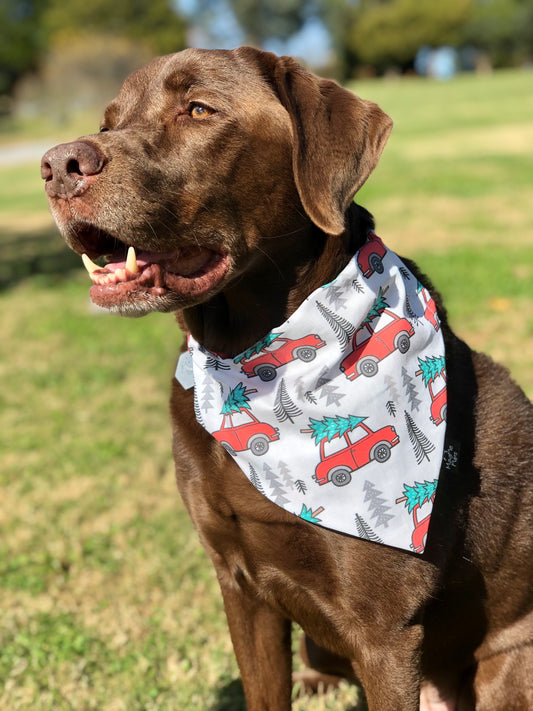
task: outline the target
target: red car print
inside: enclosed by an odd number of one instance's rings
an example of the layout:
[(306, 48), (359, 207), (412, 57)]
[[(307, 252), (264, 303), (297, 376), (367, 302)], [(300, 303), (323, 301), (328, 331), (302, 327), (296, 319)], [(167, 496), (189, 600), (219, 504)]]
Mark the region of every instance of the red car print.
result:
[(374, 272), (382, 274), (384, 270), (383, 263), (383, 259), (387, 251), (387, 249), (380, 238), (373, 233), (370, 233), (367, 241), (359, 251), (358, 256), (358, 265), (362, 272), (365, 278), (369, 278)]
[(344, 486), (350, 483), (353, 472), (373, 461), (380, 463), (386, 462), (390, 457), (392, 448), (399, 443), (399, 438), (394, 427), (388, 426), (383, 427), (375, 432), (362, 422), (358, 425), (340, 436), (333, 437), (330, 441), (322, 440), (320, 444), (320, 461), (315, 470), (314, 478), (320, 486), (332, 481), (335, 486)]
[(430, 408), (431, 416), (430, 418), (435, 425), (439, 425), (447, 419), (447, 400), (446, 377), (445, 373), (443, 371), (438, 379), (437, 377), (436, 379), (428, 384), (428, 388), (431, 399), (431, 404)]
[(276, 378), (278, 368), (298, 358), (304, 362), (311, 362), (316, 356), (316, 351), (324, 346), (325, 342), (316, 334), (311, 334), (299, 339), (290, 339), (279, 336), (263, 347), (258, 353), (246, 358), (241, 359), (241, 371), (249, 377), (257, 376), (263, 381), (270, 381)]
[(426, 288), (419, 284), (419, 292), (422, 296), (423, 300), (425, 304), (425, 309), (424, 316), (431, 324), (438, 333), (440, 326), (440, 319), (438, 315), (436, 305), (429, 292)]
[(350, 381), (362, 374), (367, 377), (371, 377), (377, 374), (379, 366), (379, 362), (396, 350), (403, 354), (410, 349), (410, 339), (414, 334), (414, 329), (407, 319), (397, 316), (386, 308), (381, 314), (379, 319), (368, 321), (355, 331), (352, 340), (352, 352), (342, 361), (340, 369)]
[[(418, 518), (420, 506), (416, 505), (412, 512), (414, 527), (412, 535), (411, 544), (414, 551), (418, 553), (423, 553), (426, 545), (427, 537), (431, 515), (430, 513), (419, 519)], [(432, 496), (430, 501), (434, 501), (434, 496)]]
[(221, 429), (212, 433), (213, 435), (225, 448), (232, 455), (240, 451), (249, 450), (257, 456), (264, 455), (268, 450), (271, 442), (279, 439), (279, 430), (266, 423), (258, 421), (248, 410), (243, 412), (224, 415)]

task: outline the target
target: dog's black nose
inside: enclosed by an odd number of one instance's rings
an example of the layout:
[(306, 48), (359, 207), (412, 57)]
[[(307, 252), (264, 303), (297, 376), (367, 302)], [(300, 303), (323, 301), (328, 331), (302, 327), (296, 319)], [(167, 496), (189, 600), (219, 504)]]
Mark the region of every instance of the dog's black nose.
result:
[(90, 178), (99, 174), (104, 166), (105, 162), (104, 156), (94, 144), (84, 141), (77, 141), (69, 143), (61, 144), (49, 150), (43, 157), (41, 163), (41, 176), (46, 182), (45, 188), (48, 196), (68, 198), (78, 196), (85, 192), (91, 183)]

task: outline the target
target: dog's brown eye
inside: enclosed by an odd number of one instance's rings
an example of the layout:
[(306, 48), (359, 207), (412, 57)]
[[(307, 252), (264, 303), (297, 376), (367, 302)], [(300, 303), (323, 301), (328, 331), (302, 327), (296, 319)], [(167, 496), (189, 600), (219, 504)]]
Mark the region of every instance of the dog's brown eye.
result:
[(210, 116), (214, 113), (214, 110), (201, 104), (192, 104), (189, 110), (190, 116), (195, 119), (200, 119), (198, 120), (204, 119)]

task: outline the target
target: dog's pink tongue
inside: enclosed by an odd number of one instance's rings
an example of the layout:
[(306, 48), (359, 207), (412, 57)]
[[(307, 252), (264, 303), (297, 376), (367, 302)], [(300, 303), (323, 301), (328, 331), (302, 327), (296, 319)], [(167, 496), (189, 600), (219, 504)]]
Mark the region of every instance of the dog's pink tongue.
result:
[(169, 273), (184, 277), (188, 277), (199, 274), (207, 267), (213, 256), (212, 250), (201, 247), (193, 247), (187, 248), (178, 253), (174, 252), (159, 253), (155, 252), (142, 252), (137, 256), (133, 247), (129, 247), (126, 261), (110, 262), (104, 267), (100, 267), (92, 262), (86, 255), (82, 255), (84, 264), (94, 283), (98, 285), (115, 284), (136, 279), (151, 265), (158, 265)]
[(183, 250), (178, 253), (159, 253), (141, 252), (138, 259), (153, 263), (158, 263), (167, 271), (182, 276), (190, 276), (202, 271), (210, 261), (213, 255), (211, 250), (201, 247), (191, 247)]

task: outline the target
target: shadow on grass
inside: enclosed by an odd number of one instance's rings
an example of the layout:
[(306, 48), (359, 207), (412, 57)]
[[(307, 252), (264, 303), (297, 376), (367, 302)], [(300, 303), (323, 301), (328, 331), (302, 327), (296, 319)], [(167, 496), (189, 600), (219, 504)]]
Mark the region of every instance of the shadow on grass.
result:
[(74, 253), (66, 246), (55, 227), (37, 229), (33, 232), (26, 232), (18, 233), (14, 230), (7, 230), (0, 234), (0, 290), (8, 289), (25, 278), (37, 275), (44, 275), (56, 278), (61, 278), (73, 270), (78, 270), (81, 264), (79, 256)]
[[(217, 700), (209, 711), (246, 711), (246, 706), (241, 679), (234, 679), (219, 689), (217, 696)], [(356, 705), (345, 709), (345, 711), (368, 711), (367, 704), (362, 693), (361, 697)]]
[(210, 710), (211, 711), (246, 711), (246, 706), (241, 679), (234, 679), (220, 688), (217, 693), (217, 700)]

